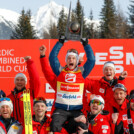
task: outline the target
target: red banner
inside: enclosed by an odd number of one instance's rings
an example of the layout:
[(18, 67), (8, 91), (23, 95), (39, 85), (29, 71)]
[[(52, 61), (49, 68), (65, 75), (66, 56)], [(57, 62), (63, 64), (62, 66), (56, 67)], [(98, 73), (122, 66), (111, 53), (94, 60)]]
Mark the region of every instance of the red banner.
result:
[[(31, 56), (35, 63), (37, 68), (40, 75), (41, 83), (42, 84), (39, 95), (46, 97), (49, 101), (50, 105), (54, 97), (54, 92), (46, 81), (42, 72), (41, 69), (39, 57), (40, 57), (39, 48), (41, 45), (45, 45), (47, 48), (47, 54), (46, 54), (48, 57), (51, 50), (57, 41), (58, 40), (51, 40), (47, 39), (49, 40), (1, 40), (0, 43), (0, 89), (4, 90), (8, 96), (10, 91), (14, 88), (14, 78), (17, 73), (21, 72), (27, 75), (28, 79), (29, 77), (27, 71), (26, 65), (23, 58), (25, 56)], [(133, 84), (132, 84), (134, 80), (134, 46), (133, 44), (134, 40), (132, 39), (97, 39), (93, 40), (89, 40), (89, 44), (90, 43), (96, 57), (96, 64), (89, 76), (90, 77), (94, 79), (100, 79), (103, 75), (103, 70), (102, 70), (104, 62), (109, 61), (114, 61), (116, 66), (116, 70), (117, 74), (115, 75), (119, 76), (120, 73), (125, 70), (128, 71), (128, 76), (126, 79), (126, 86), (129, 91), (134, 88)], [(68, 49), (73, 48), (77, 49), (80, 54), (80, 55), (84, 55), (84, 61), (86, 61), (86, 57), (85, 52), (81, 43), (79, 42), (73, 41), (69, 41), (64, 44), (58, 56), (60, 62), (63, 67), (65, 64), (65, 56)], [(29, 86), (29, 82), (27, 86), (28, 88)]]

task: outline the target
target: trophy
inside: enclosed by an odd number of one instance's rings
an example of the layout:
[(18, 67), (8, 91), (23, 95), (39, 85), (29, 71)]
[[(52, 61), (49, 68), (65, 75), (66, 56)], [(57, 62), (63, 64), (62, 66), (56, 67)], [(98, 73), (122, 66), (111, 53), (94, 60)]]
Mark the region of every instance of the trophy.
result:
[(71, 6), (71, 2), (70, 4), (69, 12), (68, 16), (66, 28), (65, 35), (66, 40), (76, 40), (80, 41), (81, 37), (82, 39), (83, 25), (83, 10), (82, 13), (81, 23), (80, 25), (77, 21), (71, 22), (70, 20)]

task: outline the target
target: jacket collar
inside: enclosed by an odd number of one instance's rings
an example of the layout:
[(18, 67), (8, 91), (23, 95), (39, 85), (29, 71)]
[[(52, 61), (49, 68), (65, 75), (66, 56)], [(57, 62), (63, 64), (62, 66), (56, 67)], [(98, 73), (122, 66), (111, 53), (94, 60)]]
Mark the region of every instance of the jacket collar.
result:
[(25, 87), (20, 90), (19, 90), (15, 87), (13, 91), (12, 92), (13, 94), (17, 94), (24, 91), (26, 88), (27, 87)]
[(47, 116), (45, 115), (42, 121), (40, 122), (37, 121), (35, 117), (35, 115), (33, 115), (33, 119), (34, 123), (43, 125), (47, 120)]
[(114, 98), (112, 102), (111, 100), (111, 103), (113, 107), (117, 108), (118, 111), (127, 109), (128, 100), (126, 98), (124, 101), (122, 105), (121, 106), (117, 104), (117, 103)]
[(110, 81), (106, 80), (107, 79), (103, 76), (101, 79), (101, 81), (102, 81), (106, 84), (111, 85), (109, 86), (113, 86), (117, 84), (117, 77), (115, 77), (111, 80)]

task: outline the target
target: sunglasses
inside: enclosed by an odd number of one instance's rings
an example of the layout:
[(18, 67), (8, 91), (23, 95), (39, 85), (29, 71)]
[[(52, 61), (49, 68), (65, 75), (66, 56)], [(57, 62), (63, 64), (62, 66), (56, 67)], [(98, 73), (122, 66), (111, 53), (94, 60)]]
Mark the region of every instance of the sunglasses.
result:
[(11, 101), (11, 99), (6, 97), (2, 97), (4, 98), (0, 98), (0, 102), (3, 101)]
[(42, 97), (38, 97), (34, 99), (34, 103), (36, 101), (47, 101)]
[(91, 103), (94, 104), (100, 105), (104, 103), (101, 102), (96, 100), (91, 100)]
[(34, 104), (38, 103), (39, 102), (43, 102), (47, 107), (47, 103), (46, 100), (42, 97), (38, 97), (34, 99)]

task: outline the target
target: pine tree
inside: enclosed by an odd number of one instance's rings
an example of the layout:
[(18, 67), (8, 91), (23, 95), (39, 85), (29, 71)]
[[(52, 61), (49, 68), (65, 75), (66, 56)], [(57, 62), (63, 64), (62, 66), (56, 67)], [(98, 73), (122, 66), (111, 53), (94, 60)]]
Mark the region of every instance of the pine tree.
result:
[(125, 38), (129, 38), (129, 26), (127, 20), (124, 16), (122, 11), (121, 10), (119, 4), (118, 6), (117, 10), (118, 8), (116, 15), (117, 13), (116, 20), (116, 30), (115, 28), (116, 32), (116, 38), (120, 38), (118, 39)]
[(95, 37), (94, 33), (95, 35), (94, 30), (94, 23), (92, 22), (93, 20), (93, 13), (91, 9), (90, 14), (89, 18), (90, 20), (90, 21), (87, 27), (88, 33), (90, 39), (93, 39)]
[(67, 22), (67, 16), (64, 11), (64, 7), (62, 7), (62, 9), (59, 14), (58, 25), (57, 23), (58, 30), (58, 34), (61, 35), (65, 35), (66, 26)]
[(57, 27), (55, 23), (54, 23), (50, 25), (49, 31), (50, 39), (57, 39), (58, 38), (58, 34)]
[(130, 38), (134, 38), (134, 0), (129, 1), (131, 2), (131, 3), (128, 8), (129, 10), (129, 18), (130, 28), (129, 32), (130, 36)]
[(44, 29), (42, 36), (43, 39), (50, 39), (51, 38), (49, 33), (45, 30)]
[(78, 24), (81, 24), (82, 14), (82, 7), (80, 1), (81, 0), (78, 0), (76, 5), (75, 12), (76, 16), (76, 20), (80, 23)]
[(24, 8), (21, 12), (21, 16), (19, 18), (18, 23), (15, 27), (15, 29), (12, 33), (11, 39), (37, 39), (36, 32), (30, 22), (31, 18), (31, 12), (29, 9), (25, 14), (25, 12)]
[(114, 4), (113, 0), (104, 0), (104, 6), (103, 6), (100, 16), (101, 16), (100, 20), (101, 18), (101, 33), (100, 37), (103, 38), (116, 38), (116, 31), (115, 33), (116, 25), (116, 13)]

